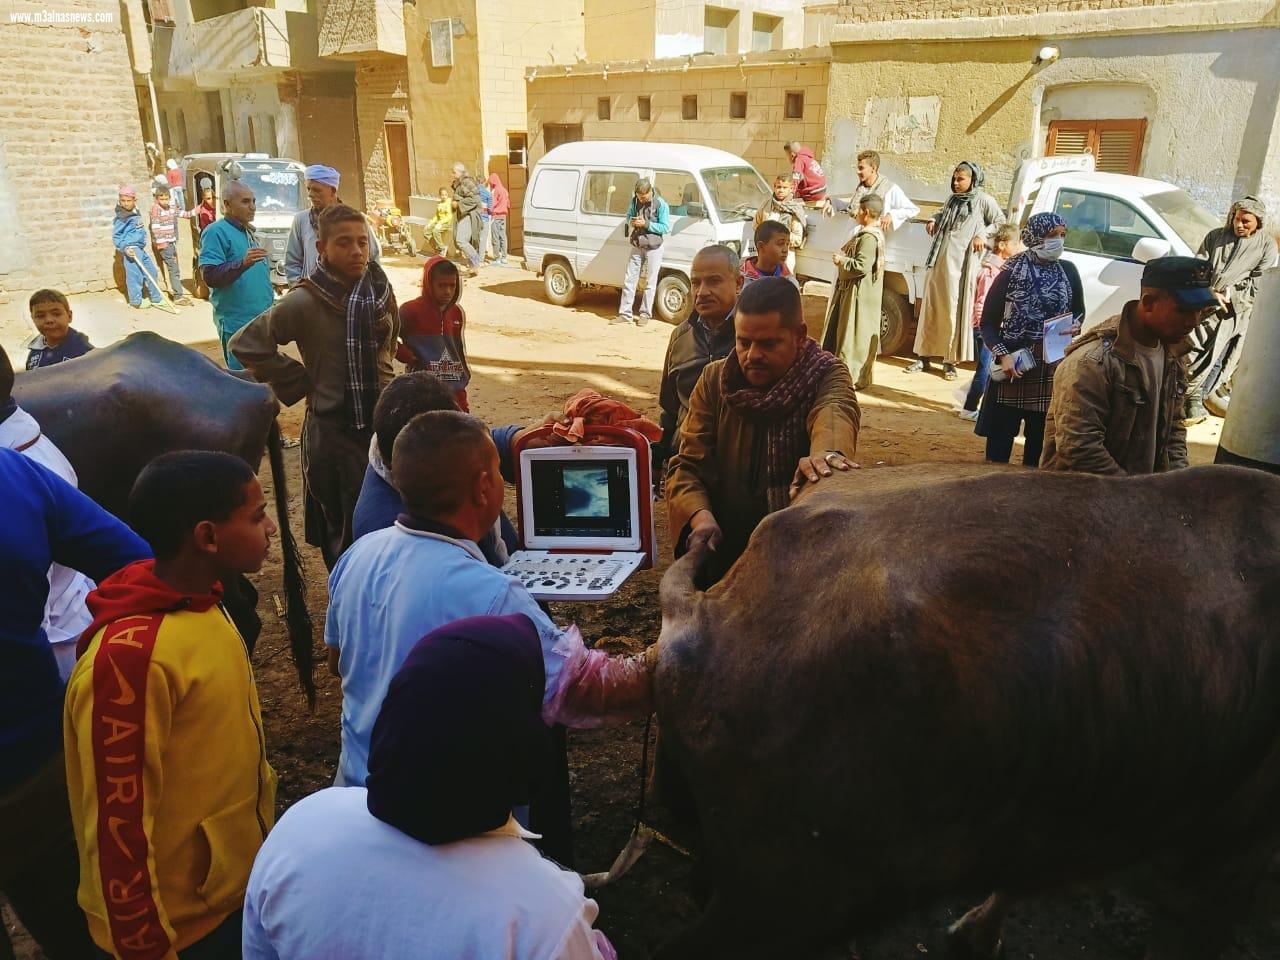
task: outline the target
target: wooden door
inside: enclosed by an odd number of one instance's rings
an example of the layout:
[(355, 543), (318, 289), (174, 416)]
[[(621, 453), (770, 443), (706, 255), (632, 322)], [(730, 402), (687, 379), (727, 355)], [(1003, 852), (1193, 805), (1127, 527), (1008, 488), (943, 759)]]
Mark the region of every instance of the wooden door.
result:
[(409, 210), (410, 183), (408, 138), (406, 123), (398, 121), (389, 121), (384, 123), (387, 163), (392, 196), (395, 204), (406, 215)]

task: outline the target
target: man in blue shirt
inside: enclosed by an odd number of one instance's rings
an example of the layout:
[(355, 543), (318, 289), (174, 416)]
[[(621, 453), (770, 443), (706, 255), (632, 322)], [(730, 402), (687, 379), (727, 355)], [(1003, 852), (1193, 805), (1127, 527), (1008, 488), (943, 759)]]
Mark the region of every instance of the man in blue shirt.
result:
[(97, 582), (129, 563), (152, 555), (147, 545), (124, 524), (52, 472), (15, 451), (0, 448), (0, 503), (4, 504), (4, 520), (0, 527), (0, 677), (0, 887), (29, 931), (49, 957), (92, 956), (95, 950), (76, 899), (79, 871), (65, 778), (62, 729), (63, 686), (52, 650), (41, 627), (49, 589), (48, 570), (53, 561), (79, 571)]
[[(405, 426), (394, 444), (392, 475), (405, 507), (395, 526), (362, 536), (341, 556), (330, 577), (330, 598), (325, 631), (330, 670), (342, 678), (341, 753), (336, 785), (365, 785), (372, 728), (390, 682), (413, 646), (428, 632), (452, 621), (472, 616), (524, 614), (531, 620), (541, 640), (545, 680), (543, 719), (584, 727), (648, 714), (651, 700), (649, 655), (628, 660), (586, 650), (576, 629), (563, 631), (554, 625), (521, 583), (487, 563), (476, 542), (492, 528), (502, 508), (505, 489), (496, 448), (482, 420), (454, 410), (422, 413)], [(530, 808), (531, 828), (548, 839), (543, 849), (563, 864), (572, 859), (567, 806), (550, 812), (535, 798)], [(562, 831), (561, 844), (552, 850), (547, 827)]]
[(199, 264), (204, 282), (209, 287), (215, 320), (228, 370), (244, 370), (243, 365), (227, 350), (230, 337), (273, 304), (274, 292), (271, 282), (268, 252), (258, 241), (251, 225), (256, 211), (255, 195), (248, 186), (238, 181), (229, 181), (224, 193), (224, 218), (208, 226), (201, 235)]

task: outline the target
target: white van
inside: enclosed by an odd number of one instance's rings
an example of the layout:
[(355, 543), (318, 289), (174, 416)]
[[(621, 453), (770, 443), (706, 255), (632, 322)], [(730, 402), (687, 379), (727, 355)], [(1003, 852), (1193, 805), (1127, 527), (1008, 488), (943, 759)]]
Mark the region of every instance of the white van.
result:
[(667, 322), (679, 323), (689, 310), (689, 278), (692, 259), (700, 248), (721, 242), (740, 252), (745, 226), (770, 193), (762, 177), (748, 162), (730, 153), (698, 145), (611, 141), (586, 141), (561, 145), (548, 152), (535, 166), (524, 198), (523, 233), (525, 267), (542, 275), (547, 298), (557, 305), (571, 305), (585, 285), (621, 289), (630, 248), (623, 226), (637, 179), (648, 178), (670, 207), (671, 232), (664, 240), (662, 266), (657, 282), (655, 313)]

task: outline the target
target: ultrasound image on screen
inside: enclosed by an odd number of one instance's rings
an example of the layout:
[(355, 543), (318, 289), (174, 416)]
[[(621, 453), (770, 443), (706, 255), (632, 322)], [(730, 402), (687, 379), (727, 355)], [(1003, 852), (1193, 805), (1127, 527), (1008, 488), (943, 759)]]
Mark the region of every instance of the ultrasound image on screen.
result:
[(632, 493), (628, 463), (620, 459), (534, 460), (531, 465), (532, 501), (534, 516), (534, 535), (541, 537), (602, 538), (626, 538), (632, 536), (631, 511)]
[(609, 485), (608, 471), (602, 466), (598, 468), (590, 467), (566, 467), (563, 474), (563, 481), (565, 497), (565, 516), (570, 517), (599, 518), (608, 517), (610, 512)]

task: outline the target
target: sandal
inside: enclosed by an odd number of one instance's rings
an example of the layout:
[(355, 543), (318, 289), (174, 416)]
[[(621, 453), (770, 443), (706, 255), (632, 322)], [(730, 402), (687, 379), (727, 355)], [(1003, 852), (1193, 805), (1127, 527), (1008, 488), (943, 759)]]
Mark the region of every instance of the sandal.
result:
[(928, 358), (919, 358), (903, 369), (905, 373), (929, 372), (931, 368)]
[(954, 366), (948, 363), (944, 363), (942, 369), (942, 376), (944, 380), (953, 381), (957, 379), (958, 375)]

